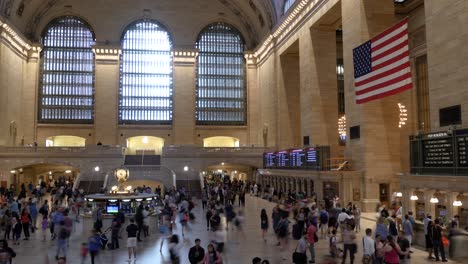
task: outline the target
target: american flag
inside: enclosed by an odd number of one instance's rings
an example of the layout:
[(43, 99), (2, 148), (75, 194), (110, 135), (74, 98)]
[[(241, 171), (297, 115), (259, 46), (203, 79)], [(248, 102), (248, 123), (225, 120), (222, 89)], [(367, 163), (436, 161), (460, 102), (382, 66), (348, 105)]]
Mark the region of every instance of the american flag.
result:
[(368, 41), (353, 50), (355, 86), (356, 103), (361, 104), (370, 101), (399, 93), (408, 89), (412, 88), (412, 79), (409, 54), (408, 27), (407, 18)]

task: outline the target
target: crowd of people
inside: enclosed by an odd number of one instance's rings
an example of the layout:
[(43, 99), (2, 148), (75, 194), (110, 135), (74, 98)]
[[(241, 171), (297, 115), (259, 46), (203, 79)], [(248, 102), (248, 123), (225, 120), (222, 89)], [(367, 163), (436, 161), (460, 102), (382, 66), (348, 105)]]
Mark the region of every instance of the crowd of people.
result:
[[(317, 259), (315, 248), (317, 243), (327, 243), (329, 250), (324, 263), (354, 263), (358, 247), (362, 247), (362, 262), (375, 264), (384, 263), (410, 263), (415, 229), (415, 220), (411, 211), (402, 216), (402, 207), (398, 205), (388, 209), (384, 206), (379, 206), (375, 229), (366, 228), (361, 242), (357, 240), (358, 236), (361, 231), (361, 210), (357, 204), (349, 203), (342, 208), (338, 195), (321, 201), (314, 193), (311, 198), (300, 192), (276, 192), (267, 186), (263, 189), (257, 184), (235, 180), (230, 181), (205, 182), (201, 195), (201, 207), (203, 214), (200, 220), (206, 223), (206, 230), (212, 239), (205, 241), (197, 238), (186, 256), (181, 255), (182, 241), (192, 243), (186, 239), (187, 232), (191, 232), (191, 224), (196, 218), (193, 210), (197, 205), (185, 188), (165, 190), (164, 194), (160, 187), (153, 189), (160, 199), (140, 202), (133, 215), (129, 217), (121, 210), (113, 217), (111, 226), (103, 227), (103, 208), (96, 208), (92, 213), (94, 225), (89, 238), (81, 244), (82, 263), (95, 263), (100, 251), (104, 249), (116, 250), (121, 247), (124, 231), (126, 235), (126, 245), (129, 261), (136, 261), (138, 243), (150, 237), (150, 228), (149, 215), (154, 212), (158, 215), (158, 228), (161, 237), (160, 252), (166, 243), (171, 263), (212, 264), (222, 264), (227, 244), (227, 232), (235, 232), (243, 238), (244, 210), (247, 195), (264, 198), (276, 204), (270, 213), (265, 208), (258, 212), (259, 226), (259, 235), (265, 243), (269, 242), (271, 232), (276, 236), (272, 242), (283, 252), (288, 252), (291, 239), (297, 241), (293, 246), (292, 262), (297, 264), (316, 263)], [(73, 190), (69, 183), (55, 186), (38, 186), (34, 187), (22, 185), (17, 195), (13, 187), (6, 189), (0, 189), (0, 222), (5, 231), (0, 246), (0, 264), (2, 259), (8, 259), (11, 263), (17, 253), (9, 246), (8, 239), (16, 247), (23, 240), (28, 240), (32, 233), (41, 232), (42, 241), (53, 240), (56, 248), (55, 257), (58, 263), (66, 263), (69, 243), (75, 224), (80, 221), (80, 211), (84, 206), (84, 190)], [(433, 220), (431, 215), (427, 214), (423, 221), (428, 259), (445, 262), (447, 258), (445, 251), (447, 244), (445, 233), (456, 229), (459, 225), (457, 215), (447, 228), (439, 218)], [(153, 191), (149, 186), (135, 187), (135, 193), (149, 193)], [(269, 264), (269, 260), (252, 255), (252, 263)], [(108, 242), (105, 234), (110, 231), (110, 238)], [(181, 230), (182, 240), (178, 235)]]

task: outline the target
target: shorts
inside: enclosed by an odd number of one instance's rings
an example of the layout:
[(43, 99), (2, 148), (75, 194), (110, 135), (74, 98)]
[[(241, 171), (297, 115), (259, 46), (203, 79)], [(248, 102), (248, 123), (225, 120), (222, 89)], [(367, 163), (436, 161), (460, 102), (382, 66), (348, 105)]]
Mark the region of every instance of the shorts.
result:
[(127, 239), (127, 248), (136, 248), (137, 244), (137, 238), (135, 237), (130, 237), (128, 238)]

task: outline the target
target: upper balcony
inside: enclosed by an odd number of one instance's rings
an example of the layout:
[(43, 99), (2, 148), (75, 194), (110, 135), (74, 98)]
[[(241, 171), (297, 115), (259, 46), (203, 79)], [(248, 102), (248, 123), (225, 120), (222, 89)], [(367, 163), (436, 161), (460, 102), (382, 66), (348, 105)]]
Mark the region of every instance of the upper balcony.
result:
[(32, 146), (17, 146), (13, 147), (5, 146), (0, 146), (0, 158), (33, 158), (37, 157), (46, 158), (55, 158), (88, 157), (86, 158), (95, 157), (107, 157), (118, 158), (123, 157), (125, 148), (118, 146), (96, 146), (74, 147), (54, 147)]
[(218, 158), (231, 158), (236, 157), (249, 158), (258, 158), (263, 159), (263, 152), (271, 151), (271, 149), (262, 147), (210, 147), (188, 146), (169, 146), (163, 148), (163, 157), (195, 157)]

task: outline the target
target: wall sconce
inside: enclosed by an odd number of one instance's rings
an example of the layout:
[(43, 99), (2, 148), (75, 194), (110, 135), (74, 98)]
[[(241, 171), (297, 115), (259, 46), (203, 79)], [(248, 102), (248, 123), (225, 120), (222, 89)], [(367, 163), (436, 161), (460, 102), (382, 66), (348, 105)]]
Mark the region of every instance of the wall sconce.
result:
[(400, 103), (398, 103), (399, 111), (399, 123), (398, 127), (401, 128), (401, 127), (406, 125), (407, 117), (407, 111), (406, 106)]

